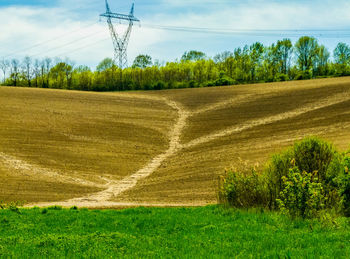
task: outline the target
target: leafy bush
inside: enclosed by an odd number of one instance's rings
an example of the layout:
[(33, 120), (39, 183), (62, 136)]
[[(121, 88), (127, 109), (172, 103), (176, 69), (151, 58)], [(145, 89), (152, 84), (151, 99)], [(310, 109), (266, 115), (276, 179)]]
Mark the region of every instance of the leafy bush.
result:
[(165, 83), (163, 81), (159, 81), (153, 85), (153, 89), (156, 90), (161, 90), (165, 88)]
[(341, 204), (343, 212), (345, 216), (350, 217), (350, 166), (350, 157), (346, 156), (345, 156), (342, 162), (343, 168), (342, 172), (337, 178), (337, 182), (338, 186), (339, 194), (341, 198)]
[(249, 172), (231, 171), (226, 171), (226, 177), (221, 178), (220, 185), (219, 198), (222, 202), (227, 204), (231, 206), (244, 208), (251, 207), (260, 207), (267, 203), (266, 189), (265, 184), (254, 169)]
[(326, 200), (323, 189), (322, 184), (318, 182), (317, 171), (313, 173), (309, 173), (305, 172), (301, 173), (295, 165), (289, 172), (288, 176), (283, 176), (282, 178), (284, 187), (277, 202), (281, 210), (286, 213), (294, 217), (298, 217), (309, 218), (317, 216), (319, 211), (323, 209), (325, 205), (325, 200)]
[(294, 146), (293, 152), (293, 156), (295, 160), (296, 165), (301, 171), (312, 172), (317, 171), (319, 176), (319, 180), (322, 181), (329, 182), (331, 179), (330, 175), (327, 174), (329, 166), (331, 163), (337, 152), (331, 144), (327, 142), (314, 137), (310, 137), (303, 140), (304, 141), (297, 142)]
[(312, 217), (319, 214), (321, 210), (326, 209), (333, 214), (337, 214), (342, 213), (350, 218), (350, 158), (348, 154), (342, 154), (336, 151), (334, 147), (329, 143), (314, 137), (310, 137), (294, 144), (294, 146), (278, 154), (273, 155), (262, 173), (257, 173), (256, 170), (246, 173), (246, 169), (229, 171), (221, 181), (219, 196), (221, 201), (235, 207), (268, 207), (271, 209), (279, 209), (293, 216)]
[(215, 81), (215, 85), (218, 86), (223, 86), (234, 85), (235, 83), (235, 81), (231, 78), (227, 76), (224, 76), (220, 78)]
[(272, 157), (268, 164), (265, 172), (268, 179), (268, 187), (270, 194), (270, 208), (277, 207), (275, 202), (282, 190), (283, 182), (282, 178), (287, 176), (290, 170), (293, 166), (291, 162), (294, 161), (295, 165), (302, 173), (303, 171), (311, 173), (318, 172), (318, 181), (324, 183), (326, 192), (328, 193), (332, 192), (332, 187), (330, 186), (336, 175), (330, 168), (339, 167), (339, 161), (336, 160), (338, 154), (332, 145), (325, 141), (315, 137), (308, 137), (301, 141), (295, 143), (293, 147), (273, 156)]
[(282, 74), (277, 74), (275, 77), (275, 81), (280, 82), (288, 81), (289, 79), (288, 75), (284, 74), (280, 73)]

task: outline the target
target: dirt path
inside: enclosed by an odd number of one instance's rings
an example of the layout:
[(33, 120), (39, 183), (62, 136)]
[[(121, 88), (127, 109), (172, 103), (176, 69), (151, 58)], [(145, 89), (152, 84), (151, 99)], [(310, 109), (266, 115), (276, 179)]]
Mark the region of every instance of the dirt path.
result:
[(223, 137), (231, 135), (235, 133), (238, 133), (251, 128), (268, 124), (295, 117), (303, 114), (309, 112), (329, 106), (340, 103), (344, 102), (350, 99), (350, 93), (346, 94), (342, 93), (338, 94), (332, 96), (328, 98), (308, 105), (304, 107), (287, 112), (272, 116), (256, 120), (252, 120), (245, 123), (239, 126), (231, 127), (221, 131), (195, 139), (184, 145), (183, 146), (184, 148), (188, 148), (209, 142), (217, 139)]
[(200, 108), (192, 112), (191, 111), (191, 116), (194, 115), (203, 113), (211, 111), (216, 110), (223, 108), (227, 108), (228, 106), (232, 104), (237, 105), (247, 103), (257, 98), (258, 96), (255, 94), (244, 94), (246, 95), (242, 95), (234, 97), (227, 100), (212, 104), (202, 108)]
[[(106, 184), (99, 184), (95, 182), (88, 181), (83, 179), (64, 175), (62, 173), (45, 168), (43, 168), (37, 165), (31, 164), (27, 162), (16, 157), (5, 154), (0, 151), (0, 162), (6, 167), (13, 171), (14, 173), (29, 176), (34, 176), (40, 178), (47, 179), (51, 179), (56, 182), (75, 184), (86, 186), (104, 188), (106, 187)], [(106, 178), (101, 177), (102, 182), (109, 182)]]
[[(175, 154), (178, 150), (182, 149), (182, 145), (180, 143), (180, 138), (183, 130), (186, 125), (186, 121), (189, 114), (181, 105), (173, 101), (165, 99), (161, 99), (164, 101), (170, 106), (178, 112), (178, 116), (177, 121), (172, 130), (169, 137), (169, 148), (163, 153), (154, 158), (144, 167), (139, 170), (135, 173), (119, 181), (111, 181), (106, 185), (107, 189), (97, 193), (89, 195), (85, 197), (77, 198), (61, 202), (49, 203), (30, 204), (25, 207), (35, 206), (46, 207), (44, 206), (58, 205), (66, 207), (70, 207), (76, 205), (80, 207), (105, 207), (118, 206), (121, 204), (127, 205), (124, 203), (120, 203), (110, 202), (111, 199), (132, 188), (141, 180), (147, 177), (157, 170), (166, 159)], [(128, 206), (133, 206), (133, 204), (128, 203)]]

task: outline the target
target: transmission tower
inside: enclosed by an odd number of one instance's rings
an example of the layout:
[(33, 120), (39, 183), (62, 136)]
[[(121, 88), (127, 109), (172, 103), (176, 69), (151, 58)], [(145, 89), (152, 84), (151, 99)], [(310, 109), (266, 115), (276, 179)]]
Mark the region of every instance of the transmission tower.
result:
[[(134, 22), (139, 22), (141, 21), (134, 16), (134, 4), (132, 4), (131, 10), (128, 15), (116, 13), (112, 13), (109, 7), (108, 1), (105, 0), (106, 8), (106, 13), (99, 15), (102, 17), (106, 17), (108, 25), (112, 39), (114, 48), (114, 58), (115, 62), (118, 62), (120, 68), (124, 68), (127, 67), (127, 49), (132, 29)], [(128, 22), (128, 27), (123, 35), (119, 35), (116, 30), (116, 26), (112, 24), (112, 20), (116, 20), (120, 22), (124, 20)]]

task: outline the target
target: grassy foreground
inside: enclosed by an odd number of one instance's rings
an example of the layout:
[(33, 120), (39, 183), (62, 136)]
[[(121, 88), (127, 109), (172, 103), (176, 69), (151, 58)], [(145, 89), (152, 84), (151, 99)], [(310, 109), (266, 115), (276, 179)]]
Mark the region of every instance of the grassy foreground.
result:
[(142, 257), (173, 257), (177, 258), (220, 257), (237, 257), (241, 258), (258, 257), (294, 257), (332, 257), (337, 258), (350, 256), (350, 228), (347, 219), (339, 219), (336, 227), (315, 221), (292, 220), (276, 213), (257, 211), (227, 210), (214, 206), (196, 208), (143, 208), (120, 210), (88, 210), (24, 209), (18, 212), (7, 210), (0, 210), (0, 257), (56, 257), (67, 257), (71, 258), (88, 257), (96, 258), (121, 256), (133, 258)]

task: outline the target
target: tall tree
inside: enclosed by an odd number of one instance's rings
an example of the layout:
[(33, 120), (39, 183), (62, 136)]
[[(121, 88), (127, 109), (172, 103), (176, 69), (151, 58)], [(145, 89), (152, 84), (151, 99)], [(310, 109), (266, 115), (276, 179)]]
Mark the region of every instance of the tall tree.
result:
[(284, 74), (288, 74), (290, 67), (290, 63), (293, 51), (293, 45), (290, 39), (284, 39), (282, 40), (277, 42), (276, 47), (276, 51), (277, 57), (279, 60), (281, 67), (280, 72)]
[(336, 47), (334, 51), (334, 58), (336, 63), (338, 64), (345, 65), (349, 63), (350, 63), (350, 46), (345, 43), (339, 43)]
[(19, 66), (20, 62), (16, 59), (12, 59), (10, 64), (11, 78), (13, 82), (13, 85), (16, 86), (17, 86), (17, 84), (19, 76)]
[(32, 71), (32, 59), (30, 57), (26, 56), (23, 60), (22, 66), (23, 68), (24, 76), (27, 82), (27, 86), (30, 87), (31, 87)]
[(224, 63), (226, 60), (227, 59), (234, 56), (235, 55), (231, 52), (229, 51), (225, 51), (223, 52), (218, 54), (214, 56), (214, 62), (217, 63)]
[(206, 54), (200, 51), (192, 50), (191, 51), (185, 52), (182, 57), (181, 60), (184, 61), (197, 61), (202, 60), (206, 58)]
[(152, 60), (151, 56), (147, 55), (138, 55), (135, 59), (133, 63), (133, 68), (144, 68), (148, 67), (152, 65)]
[(328, 65), (330, 57), (330, 54), (326, 47), (324, 45), (320, 45), (317, 51), (316, 58), (316, 66), (315, 71), (317, 75), (322, 76), (327, 75), (328, 73)]
[(265, 50), (264, 45), (259, 42), (255, 42), (257, 43), (252, 44), (249, 49), (250, 51), (250, 71), (251, 75), (250, 76), (252, 81), (256, 81), (257, 79), (256, 72), (262, 64), (263, 54)]
[(105, 71), (113, 67), (114, 63), (114, 61), (110, 58), (106, 58), (104, 59), (97, 65), (96, 70), (99, 72)]
[(52, 66), (52, 59), (50, 58), (45, 58), (44, 61), (44, 65), (46, 72), (46, 81), (44, 86), (48, 88), (50, 88), (50, 73)]
[(38, 87), (38, 80), (40, 76), (40, 68), (41, 64), (40, 60), (36, 59), (35, 59), (33, 67), (33, 71), (35, 82), (35, 87)]
[(298, 63), (300, 70), (304, 72), (310, 70), (313, 66), (315, 62), (315, 58), (317, 54), (318, 48), (318, 43), (316, 39), (312, 37), (307, 36), (303, 36), (296, 42), (295, 47), (297, 58)]
[(5, 83), (6, 78), (6, 74), (9, 68), (10, 64), (11, 63), (7, 60), (3, 59), (4, 60), (0, 60), (0, 69), (2, 70), (3, 76), (3, 83)]

